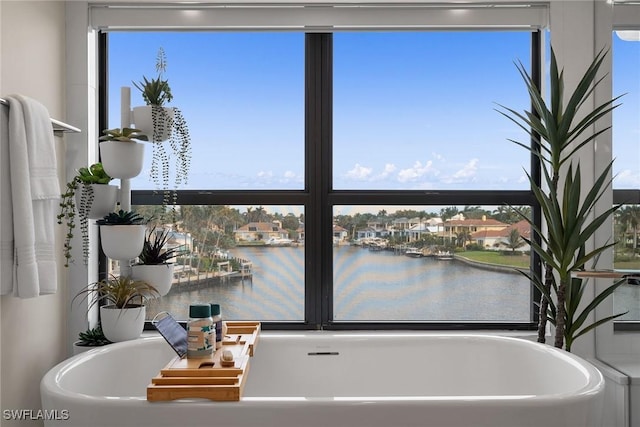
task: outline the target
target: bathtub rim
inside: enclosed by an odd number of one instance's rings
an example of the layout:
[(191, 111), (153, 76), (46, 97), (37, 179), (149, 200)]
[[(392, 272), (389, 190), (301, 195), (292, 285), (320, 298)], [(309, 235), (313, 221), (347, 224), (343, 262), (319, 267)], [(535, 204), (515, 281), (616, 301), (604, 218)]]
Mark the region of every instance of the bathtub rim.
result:
[[(374, 402), (382, 404), (391, 404), (400, 402), (422, 404), (426, 402), (456, 402), (465, 401), (470, 403), (497, 402), (506, 400), (525, 402), (533, 404), (558, 401), (569, 402), (590, 399), (593, 395), (604, 392), (605, 382), (603, 375), (594, 365), (585, 359), (547, 344), (542, 344), (523, 338), (482, 333), (448, 332), (377, 331), (269, 331), (262, 333), (260, 339), (297, 339), (305, 337), (320, 337), (345, 339), (362, 338), (386, 338), (390, 339), (400, 337), (459, 337), (500, 341), (516, 341), (528, 346), (542, 346), (544, 352), (549, 353), (578, 368), (587, 378), (587, 383), (582, 387), (570, 392), (535, 395), (517, 395), (513, 396), (495, 395), (479, 396), (475, 395), (437, 396), (365, 396), (343, 397), (254, 397), (242, 397), (241, 402), (267, 404), (271, 402), (317, 404), (331, 402), (331, 404), (356, 404), (364, 402)], [(128, 348), (143, 345), (156, 345), (161, 342), (168, 346), (160, 334), (152, 333), (137, 339), (115, 343), (89, 350), (70, 357), (57, 364), (44, 375), (40, 384), (41, 396), (45, 394), (56, 399), (70, 400), (75, 402), (90, 401), (103, 403), (108, 402), (128, 405), (146, 401), (146, 395), (134, 396), (97, 396), (72, 391), (59, 385), (59, 381), (65, 373), (87, 360), (100, 357), (113, 351), (124, 351)], [(175, 402), (184, 402), (200, 404), (236, 404), (239, 402), (215, 402), (205, 399), (183, 399)], [(174, 403), (170, 402), (148, 402), (153, 405)]]

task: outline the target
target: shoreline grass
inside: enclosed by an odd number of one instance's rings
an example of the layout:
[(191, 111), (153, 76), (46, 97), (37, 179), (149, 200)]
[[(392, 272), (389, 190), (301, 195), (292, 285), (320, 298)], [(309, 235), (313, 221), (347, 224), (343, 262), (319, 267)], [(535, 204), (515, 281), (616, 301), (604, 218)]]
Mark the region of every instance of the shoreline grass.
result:
[[(529, 268), (530, 259), (529, 254), (525, 254), (518, 252), (514, 254), (510, 254), (498, 251), (462, 251), (460, 252), (456, 252), (456, 256), (474, 261), (508, 267)], [(615, 269), (624, 270), (640, 270), (640, 260), (627, 260), (623, 261), (614, 261)]]
[(522, 268), (529, 269), (530, 262), (530, 258), (528, 254), (524, 254), (517, 252), (514, 254), (507, 254), (497, 251), (463, 251), (461, 252), (456, 252), (456, 256), (468, 259), (471, 261), (475, 261), (489, 264), (493, 264), (501, 266)]

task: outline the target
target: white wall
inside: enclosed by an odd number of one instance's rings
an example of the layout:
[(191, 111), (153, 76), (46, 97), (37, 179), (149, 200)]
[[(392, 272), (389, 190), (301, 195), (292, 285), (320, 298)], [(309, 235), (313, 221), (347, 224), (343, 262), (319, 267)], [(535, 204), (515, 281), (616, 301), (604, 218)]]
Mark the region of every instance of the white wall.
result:
[[(0, 97), (15, 93), (21, 93), (38, 100), (46, 106), (53, 117), (65, 121), (65, 4), (61, 1), (4, 1), (0, 2)], [(0, 297), (0, 409), (37, 409), (41, 408), (39, 384), (44, 373), (67, 356), (66, 343), (66, 305), (67, 296), (64, 271), (59, 272), (59, 290), (57, 294), (22, 300), (11, 296)], [(1, 426), (19, 426), (42, 425), (42, 421), (11, 421), (0, 418)], [(57, 137), (59, 166), (62, 167), (64, 141)]]

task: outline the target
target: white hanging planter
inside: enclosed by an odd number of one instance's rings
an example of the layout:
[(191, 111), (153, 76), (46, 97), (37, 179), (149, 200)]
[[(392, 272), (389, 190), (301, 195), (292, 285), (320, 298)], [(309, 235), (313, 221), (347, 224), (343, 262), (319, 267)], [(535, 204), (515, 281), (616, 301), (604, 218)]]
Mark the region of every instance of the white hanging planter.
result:
[(144, 241), (146, 225), (141, 224), (139, 225), (100, 225), (100, 232), (102, 249), (107, 257), (116, 260), (127, 260), (136, 258), (142, 252)]
[[(114, 210), (117, 200), (118, 190), (118, 186), (103, 184), (89, 184), (93, 192), (93, 199), (89, 210), (87, 214), (87, 218), (92, 219), (99, 219), (103, 217)], [(81, 206), (80, 202), (82, 195), (86, 191), (86, 185), (80, 185), (79, 188), (80, 191), (76, 193), (76, 205)]]
[(135, 177), (142, 172), (144, 155), (144, 144), (136, 142), (104, 141), (99, 144), (100, 147), (101, 159), (105, 172), (113, 178), (123, 179), (127, 179)]
[[(133, 108), (133, 121), (136, 128), (141, 130), (143, 134), (147, 135), (151, 141), (158, 142), (162, 142), (168, 140), (171, 135), (174, 118), (174, 109), (170, 107), (163, 107), (147, 105), (148, 106), (139, 106)], [(154, 109), (155, 111), (155, 122), (154, 119)]]
[(131, 268), (131, 279), (143, 281), (153, 286), (162, 297), (170, 291), (173, 281), (174, 263), (167, 263), (169, 264), (147, 265), (133, 265)]
[(141, 334), (143, 330), (146, 316), (146, 307), (142, 305), (129, 308), (118, 309), (115, 305), (105, 305), (100, 308), (101, 322), (103, 333), (108, 340), (114, 342), (118, 342), (130, 340), (138, 338)]

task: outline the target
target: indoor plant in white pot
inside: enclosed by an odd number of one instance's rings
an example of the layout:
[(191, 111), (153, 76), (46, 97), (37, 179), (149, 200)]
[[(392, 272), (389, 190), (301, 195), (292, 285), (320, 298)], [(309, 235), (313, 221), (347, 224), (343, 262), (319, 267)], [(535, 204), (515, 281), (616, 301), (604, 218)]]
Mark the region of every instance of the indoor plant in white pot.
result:
[(132, 278), (144, 281), (153, 285), (161, 296), (166, 295), (171, 288), (173, 277), (174, 266), (173, 259), (180, 253), (181, 246), (171, 247), (167, 247), (171, 231), (167, 229), (162, 229), (158, 230), (154, 225), (146, 234), (142, 251), (138, 257), (138, 262), (132, 266)]
[(134, 87), (140, 91), (146, 106), (133, 107), (133, 121), (138, 129), (142, 129), (143, 132), (151, 136), (154, 142), (162, 142), (168, 140), (171, 133), (174, 114), (174, 108), (164, 106), (172, 101), (173, 97), (168, 79), (164, 79), (163, 75), (166, 70), (166, 55), (163, 48), (159, 48), (156, 60), (156, 70), (158, 74), (156, 78), (149, 79), (143, 75), (143, 80), (137, 83), (133, 82)]
[(145, 303), (150, 299), (157, 297), (158, 293), (153, 286), (147, 283), (124, 276), (112, 276), (89, 285), (78, 293), (74, 299), (82, 295), (84, 300), (89, 300), (88, 310), (101, 302), (105, 304), (100, 307), (100, 322), (105, 338), (112, 342), (119, 342), (138, 338), (143, 331), (146, 315)]
[(67, 267), (72, 260), (71, 251), (71, 243), (76, 225), (76, 218), (78, 219), (82, 236), (83, 258), (85, 265), (88, 263), (89, 249), (88, 226), (90, 219), (97, 219), (102, 217), (113, 210), (117, 202), (118, 187), (108, 183), (113, 179), (105, 172), (101, 163), (96, 163), (86, 168), (80, 168), (78, 172), (66, 186), (66, 190), (61, 196), (60, 211), (57, 217), (58, 224), (65, 224), (67, 228), (64, 245), (65, 266)]
[(111, 177), (122, 179), (129, 179), (138, 175), (141, 171), (143, 166), (144, 152), (144, 145), (136, 140), (143, 141), (148, 141), (148, 137), (138, 129), (125, 127), (121, 129), (117, 128), (103, 130), (103, 135), (99, 138), (101, 158), (104, 169)]
[(145, 237), (146, 219), (134, 211), (125, 211), (121, 209), (117, 212), (112, 212), (96, 222), (100, 228), (100, 232), (102, 248), (106, 256), (112, 259), (119, 260), (128, 260), (136, 258), (142, 251)]
[[(176, 107), (169, 107), (165, 105), (171, 102), (173, 97), (168, 80), (164, 78), (167, 62), (164, 50), (160, 48), (157, 55), (156, 64), (157, 77), (150, 79), (144, 76), (142, 81), (132, 83), (139, 90), (146, 105), (133, 108), (133, 121), (136, 127), (149, 136), (152, 143), (152, 159), (150, 171), (150, 177), (157, 188), (163, 191), (163, 206), (175, 205), (176, 192), (169, 189), (169, 179), (173, 174), (174, 180), (174, 189), (187, 182), (190, 167), (191, 153), (190, 135), (186, 121), (180, 109)], [(169, 150), (163, 145), (166, 140), (169, 144)], [(173, 170), (171, 170), (171, 157), (173, 157)]]

